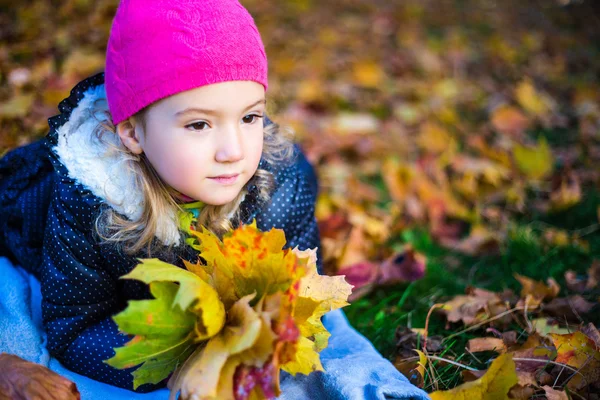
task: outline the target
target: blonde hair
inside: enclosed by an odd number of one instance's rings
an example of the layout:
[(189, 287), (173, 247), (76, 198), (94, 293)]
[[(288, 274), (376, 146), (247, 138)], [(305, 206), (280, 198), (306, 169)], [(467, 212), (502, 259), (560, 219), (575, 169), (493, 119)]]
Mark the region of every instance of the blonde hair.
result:
[[(91, 114), (99, 122), (94, 132), (95, 138), (105, 144), (108, 151), (121, 153), (125, 164), (136, 177), (136, 183), (142, 191), (144, 200), (142, 214), (135, 220), (130, 220), (109, 207), (103, 207), (95, 222), (95, 230), (101, 239), (117, 246), (128, 255), (134, 255), (145, 248), (148, 257), (157, 249), (158, 243), (155, 238), (159, 225), (159, 216), (171, 215), (175, 216), (183, 210), (174, 198), (176, 191), (165, 184), (147, 158), (144, 153), (137, 155), (130, 152), (122, 143), (110, 116), (105, 99), (99, 99), (94, 102)], [(256, 186), (258, 201), (263, 203), (269, 200), (274, 184), (274, 174), (265, 168), (259, 168), (234, 200), (224, 205), (205, 205), (198, 216), (196, 228), (205, 227), (220, 237), (237, 223), (241, 222), (240, 206), (251, 185)], [(264, 128), (264, 137), (262, 159), (269, 165), (291, 163), (294, 151), (292, 138), (294, 133), (289, 129), (281, 129), (277, 123), (271, 123)], [(146, 135), (145, 118), (150, 106), (143, 109), (130, 118), (135, 122), (140, 123)], [(118, 145), (114, 145), (114, 140), (106, 140), (105, 134), (117, 135)], [(98, 113), (104, 114), (104, 118), (97, 118)], [(171, 250), (174, 244), (170, 244), (166, 250)]]

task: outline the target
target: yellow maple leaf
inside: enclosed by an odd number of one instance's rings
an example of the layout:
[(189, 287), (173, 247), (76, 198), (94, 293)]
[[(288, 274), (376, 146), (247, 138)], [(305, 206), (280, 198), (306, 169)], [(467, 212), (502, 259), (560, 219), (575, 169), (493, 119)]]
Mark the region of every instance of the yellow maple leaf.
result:
[(315, 350), (320, 351), (327, 346), (328, 340), (330, 335), (321, 322), (321, 317), (328, 311), (323, 311), (324, 307), (321, 306), (320, 303), (312, 299), (300, 297), (297, 301), (294, 311), (294, 319), (302, 336), (312, 339), (315, 343)]
[(326, 347), (330, 335), (321, 322), (321, 317), (329, 311), (348, 305), (347, 299), (351, 293), (352, 286), (347, 283), (343, 276), (323, 276), (318, 274), (316, 263), (316, 249), (301, 251), (296, 247), (293, 252), (298, 256), (307, 260), (307, 274), (300, 280), (297, 291), (297, 298), (294, 309), (294, 318), (301, 335), (301, 339), (297, 346), (295, 359), (281, 367), (288, 372), (294, 374), (298, 372), (308, 373), (321, 366), (314, 360), (318, 358), (318, 352)]
[(579, 371), (572, 377), (567, 386), (573, 389), (580, 389), (600, 379), (600, 350), (594, 341), (580, 331), (569, 334), (560, 334), (550, 333), (549, 335), (553, 341), (557, 351), (557, 355), (555, 362), (565, 364), (574, 367)]
[(437, 391), (430, 394), (431, 400), (503, 400), (508, 398), (508, 390), (518, 382), (516, 373), (515, 364), (510, 354), (503, 354), (494, 360), (490, 367), (484, 375), (475, 381), (467, 382), (453, 389), (446, 391)]
[(289, 250), (282, 250), (285, 243), (285, 236), (282, 230), (274, 228), (267, 232), (260, 232), (254, 223), (245, 225), (225, 235), (222, 241), (204, 227), (201, 232), (191, 232), (201, 243), (197, 246), (207, 263), (204, 267), (209, 281), (219, 294), (226, 308), (242, 297), (257, 291), (256, 301), (260, 300), (263, 296), (272, 294), (278, 291), (285, 291), (294, 281), (304, 274), (304, 262), (300, 260)]
[(293, 375), (300, 373), (307, 375), (314, 371), (324, 371), (318, 353), (314, 348), (315, 344), (310, 340), (302, 336), (301, 335), (298, 341), (294, 359), (286, 364), (282, 365), (282, 369)]

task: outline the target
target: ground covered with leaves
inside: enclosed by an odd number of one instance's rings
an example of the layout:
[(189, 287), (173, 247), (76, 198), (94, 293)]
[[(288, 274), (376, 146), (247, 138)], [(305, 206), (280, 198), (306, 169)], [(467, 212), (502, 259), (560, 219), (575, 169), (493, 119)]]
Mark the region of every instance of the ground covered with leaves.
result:
[[(317, 206), (326, 270), (330, 274), (344, 274), (356, 288), (346, 313), (354, 326), (408, 377), (429, 392), (453, 389), (470, 390), (469, 396), (496, 390), (516, 398), (598, 398), (600, 371), (599, 299), (600, 283), (600, 9), (592, 1), (500, 2), (472, 1), (250, 0), (242, 2), (254, 16), (266, 45), (270, 69), (269, 112), (276, 121), (293, 128), (319, 175), (321, 192)], [(77, 81), (103, 69), (105, 44), (117, 1), (67, 0), (59, 1), (24, 1), (0, 14), (0, 153), (45, 135), (48, 117), (57, 113), (56, 106)], [(452, 398), (450, 393), (438, 392), (438, 398)]]

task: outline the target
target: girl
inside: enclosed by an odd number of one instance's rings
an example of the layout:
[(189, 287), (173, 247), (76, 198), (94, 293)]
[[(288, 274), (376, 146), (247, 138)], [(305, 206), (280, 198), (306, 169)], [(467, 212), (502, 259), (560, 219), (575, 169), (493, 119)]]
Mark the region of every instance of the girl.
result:
[[(151, 297), (145, 286), (133, 281), (118, 279), (137, 265), (137, 258), (156, 257), (183, 267), (183, 259), (195, 262), (196, 254), (185, 242), (186, 233), (203, 225), (218, 234), (256, 218), (259, 229), (283, 228), (289, 247), (312, 248), (320, 246), (314, 210), (317, 184), (313, 170), (287, 136), (266, 117), (267, 61), (262, 42), (251, 15), (235, 0), (166, 1), (123, 0), (117, 10), (108, 41), (105, 72), (81, 81), (59, 105), (60, 114), (49, 119), (50, 131), (46, 138), (8, 153), (0, 162), (0, 254), (31, 270), (41, 282), (43, 319), (50, 353), (68, 368), (83, 375), (124, 388), (132, 389), (131, 370), (116, 370), (103, 362), (131, 338), (120, 333), (111, 317), (126, 307), (127, 300)], [(138, 387), (140, 393), (156, 389), (156, 384)]]
[[(265, 114), (267, 82), (267, 61), (262, 41), (252, 18), (237, 0), (121, 0), (108, 39), (105, 71), (80, 82), (58, 106), (60, 114), (49, 119), (50, 131), (44, 139), (9, 152), (0, 161), (0, 254), (33, 273), (42, 286), (42, 314), (49, 352), (68, 369), (102, 382), (132, 390), (132, 368), (119, 371), (102, 362), (114, 356), (113, 348), (123, 346), (131, 338), (119, 333), (112, 317), (126, 307), (128, 300), (151, 298), (147, 287), (139, 281), (118, 279), (136, 266), (139, 258), (155, 257), (183, 268), (183, 260), (196, 262), (197, 254), (185, 241), (191, 231), (204, 225), (218, 235), (256, 218), (259, 229), (283, 228), (289, 247), (310, 248), (321, 247), (314, 213), (317, 183), (313, 170), (297, 147)], [(289, 398), (427, 398), (414, 387), (358, 333), (350, 328), (343, 316), (331, 315), (333, 347), (329, 373), (295, 377), (298, 385), (289, 386)], [(137, 392), (149, 392), (166, 383), (140, 385)]]

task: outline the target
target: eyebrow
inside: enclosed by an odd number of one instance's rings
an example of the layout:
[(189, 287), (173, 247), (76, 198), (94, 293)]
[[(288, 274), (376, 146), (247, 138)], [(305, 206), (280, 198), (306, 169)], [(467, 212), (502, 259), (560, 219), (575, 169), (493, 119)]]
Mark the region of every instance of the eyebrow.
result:
[[(217, 115), (220, 113), (216, 110), (205, 109), (194, 107), (190, 107), (176, 113), (175, 116), (176, 117), (193, 113), (202, 113), (212, 115)], [(266, 104), (266, 99), (261, 99), (246, 107), (244, 110), (245, 111), (260, 104)]]

